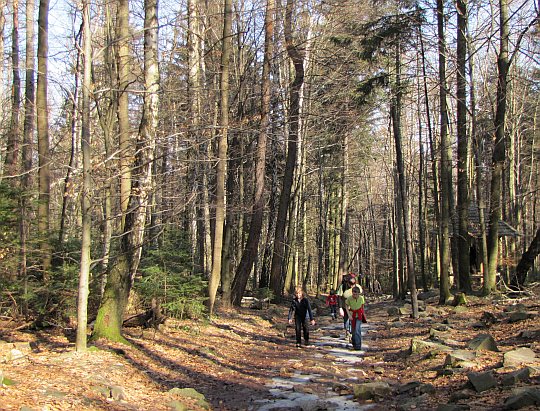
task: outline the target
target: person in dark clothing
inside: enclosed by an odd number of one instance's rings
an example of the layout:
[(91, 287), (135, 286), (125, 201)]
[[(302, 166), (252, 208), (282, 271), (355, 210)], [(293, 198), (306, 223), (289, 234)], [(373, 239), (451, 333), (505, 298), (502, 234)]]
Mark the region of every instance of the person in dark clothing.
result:
[(309, 300), (304, 295), (303, 289), (300, 287), (296, 287), (295, 294), (291, 304), (288, 316), (288, 321), (291, 325), (294, 317), (295, 326), (296, 346), (299, 349), (301, 345), (301, 337), (303, 331), (304, 342), (306, 346), (309, 345), (309, 332), (308, 325), (306, 322), (308, 315), (311, 325), (315, 325), (315, 322)]

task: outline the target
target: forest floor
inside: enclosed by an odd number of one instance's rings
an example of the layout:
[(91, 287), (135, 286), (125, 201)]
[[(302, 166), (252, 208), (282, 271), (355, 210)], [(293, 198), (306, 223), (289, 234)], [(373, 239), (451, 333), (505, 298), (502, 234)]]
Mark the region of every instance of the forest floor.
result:
[[(420, 318), (416, 320), (405, 314), (389, 314), (389, 308), (404, 306), (382, 296), (367, 296), (366, 312), (369, 322), (363, 326), (363, 351), (350, 351), (344, 338), (341, 320), (330, 317), (322, 299), (311, 299), (316, 311), (316, 325), (311, 327), (311, 346), (296, 349), (293, 328), (287, 325), (288, 305), (271, 305), (262, 309), (219, 310), (213, 321), (168, 321), (159, 330), (125, 329), (130, 345), (112, 344), (101, 341), (86, 353), (74, 352), (73, 330), (38, 332), (10, 331), (10, 324), (0, 324), (0, 348), (11, 348), (11, 359), (0, 362), (0, 409), (21, 411), (86, 410), (339, 410), (434, 410), (450, 402), (459, 409), (482, 410), (503, 410), (504, 402), (516, 388), (539, 388), (540, 353), (539, 286), (521, 299), (482, 299), (470, 296), (465, 310), (437, 304), (438, 297), (427, 299)], [(455, 349), (465, 349), (470, 341), (479, 334), (491, 334), (499, 351), (479, 351), (472, 365), (462, 369), (444, 367), (447, 352), (410, 353), (411, 341), (415, 338), (429, 341), (431, 328), (443, 324), (450, 339), (445, 342)], [(529, 347), (536, 355), (528, 377), (509, 386), (501, 382), (508, 373), (521, 367), (503, 367), (503, 354), (520, 347)], [(468, 381), (468, 372), (493, 370), (496, 387), (478, 393)], [(386, 383), (388, 388), (367, 399), (360, 399), (355, 387), (368, 382)], [(517, 307), (528, 315), (519, 320), (510, 320), (509, 315)], [(540, 409), (538, 404), (520, 408), (525, 410)], [(197, 391), (187, 392), (182, 388), (192, 388)]]

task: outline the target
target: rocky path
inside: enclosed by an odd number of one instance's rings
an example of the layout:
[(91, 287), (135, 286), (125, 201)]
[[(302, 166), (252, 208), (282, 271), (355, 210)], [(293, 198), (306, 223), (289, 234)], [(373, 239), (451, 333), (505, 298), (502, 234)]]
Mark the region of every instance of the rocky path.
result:
[(370, 348), (369, 333), (377, 324), (363, 324), (362, 329), (362, 351), (354, 351), (349, 343), (345, 341), (343, 324), (340, 318), (333, 320), (328, 315), (317, 318), (317, 325), (312, 327), (311, 338), (312, 345), (297, 349), (297, 357), (288, 360), (288, 366), (280, 370), (279, 376), (272, 379), (267, 385), (273, 399), (255, 401), (251, 410), (256, 411), (285, 410), (301, 410), (305, 411), (325, 409), (347, 411), (372, 409), (374, 405), (362, 405), (355, 401), (349, 387), (365, 374), (362, 368), (363, 357)]

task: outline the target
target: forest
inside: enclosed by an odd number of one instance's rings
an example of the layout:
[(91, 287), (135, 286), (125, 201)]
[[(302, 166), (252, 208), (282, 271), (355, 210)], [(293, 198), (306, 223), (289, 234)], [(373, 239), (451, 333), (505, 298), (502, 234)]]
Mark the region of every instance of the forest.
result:
[(0, 82), (0, 306), (2, 318), (18, 318), (28, 328), (77, 321), (77, 350), (87, 349), (87, 324), (93, 323), (91, 337), (122, 341), (122, 329), (129, 312), (149, 312), (155, 317), (195, 318), (214, 314), (221, 307), (239, 307), (246, 296), (275, 301), (300, 284), (313, 296), (335, 290), (345, 273), (356, 273), (366, 290), (391, 294), (396, 300), (411, 299), (413, 317), (418, 315), (417, 292), (436, 288), (441, 306), (448, 303), (456, 293), (486, 295), (502, 292), (522, 293), (539, 278), (540, 226), (539, 179), (540, 3), (528, 0), (427, 1), (329, 0), (183, 0), (175, 2), (152, 0), (82, 0), (75, 2), (0, 0), (0, 21), (2, 66)]

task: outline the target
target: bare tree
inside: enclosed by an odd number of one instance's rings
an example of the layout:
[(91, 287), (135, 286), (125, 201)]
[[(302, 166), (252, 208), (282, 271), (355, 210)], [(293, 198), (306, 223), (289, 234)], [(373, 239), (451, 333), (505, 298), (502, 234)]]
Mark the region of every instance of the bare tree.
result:
[(509, 19), (508, 4), (506, 0), (500, 0), (499, 5), (500, 21), (499, 19), (500, 45), (497, 61), (498, 73), (495, 124), (494, 144), (491, 167), (492, 171), (490, 190), (490, 208), (489, 231), (487, 239), (488, 255), (488, 266), (484, 274), (483, 294), (487, 295), (495, 291), (496, 285), (496, 276), (498, 263), (499, 239), (498, 226), (501, 219), (501, 208), (502, 188), (503, 170), (506, 156), (505, 137), (506, 110), (507, 100), (509, 61), (508, 49), (509, 45)]
[(11, 51), (12, 73), (11, 98), (11, 114), (10, 123), (7, 140), (5, 161), (4, 166), (4, 175), (11, 177), (10, 182), (12, 186), (16, 186), (17, 181), (15, 178), (18, 174), (19, 163), (20, 137), (20, 118), (21, 92), (21, 85), (19, 59), (19, 0), (13, 0), (12, 21), (12, 44)]
[(208, 303), (210, 315), (212, 315), (215, 303), (216, 296), (221, 276), (221, 268), (223, 235), (225, 216), (226, 197), (225, 190), (225, 180), (227, 172), (227, 149), (228, 145), (229, 109), (228, 97), (229, 89), (229, 61), (231, 50), (232, 12), (232, 0), (224, 0), (224, 20), (222, 40), (221, 74), (220, 81), (220, 133), (218, 141), (218, 155), (216, 169), (216, 193), (215, 222), (213, 244), (213, 248), (212, 271), (208, 283), (209, 299)]
[(81, 216), (82, 222), (81, 233), (82, 237), (78, 293), (76, 351), (86, 351), (87, 345), (87, 314), (91, 257), (91, 149), (91, 128), (90, 105), (92, 59), (90, 11), (91, 4), (89, 0), (83, 0), (82, 26), (83, 40), (83, 68), (81, 136), (82, 170), (83, 177), (81, 199)]
[(156, 140), (158, 113), (158, 107), (159, 73), (157, 55), (158, 31), (158, 5), (157, 0), (145, 0), (144, 69), (144, 81), (145, 91), (141, 121), (137, 138), (134, 163), (132, 174), (131, 190), (120, 247), (119, 256), (111, 268), (107, 280), (103, 297), (96, 320), (92, 338), (104, 337), (116, 341), (123, 341), (122, 332), (123, 316), (138, 266), (139, 266), (144, 238), (146, 220), (153, 179), (152, 174)]
[(232, 290), (232, 304), (239, 306), (246, 287), (249, 276), (257, 256), (264, 214), (265, 196), (264, 196), (266, 152), (268, 134), (270, 123), (269, 118), (271, 94), (271, 84), (270, 77), (271, 63), (273, 55), (273, 43), (275, 12), (275, 4), (274, 0), (267, 0), (266, 4), (265, 21), (264, 25), (265, 31), (264, 59), (263, 63), (262, 82), (261, 116), (260, 127), (257, 142), (257, 154), (256, 158), (254, 203), (252, 209), (249, 233), (245, 248), (234, 278)]
[(460, 289), (468, 293), (472, 292), (470, 277), (470, 262), (469, 258), (470, 254), (469, 223), (468, 213), (469, 205), (468, 153), (469, 141), (467, 130), (467, 104), (466, 97), (467, 93), (466, 66), (467, 43), (466, 39), (467, 29), (467, 0), (458, 0), (456, 5), (458, 22), (457, 33), (457, 129), (458, 148), (457, 175), (458, 182), (457, 193), (457, 202), (459, 229), (458, 245), (459, 253), (459, 273), (454, 273), (459, 276), (459, 285)]
[(287, 156), (279, 204), (276, 226), (270, 277), (270, 287), (276, 296), (281, 295), (282, 291), (281, 288), (282, 272), (286, 246), (285, 239), (285, 232), (287, 225), (287, 216), (290, 203), (291, 190), (294, 176), (297, 153), (297, 147), (299, 124), (300, 100), (300, 92), (304, 79), (304, 58), (298, 46), (294, 41), (292, 28), (293, 14), (295, 4), (295, 0), (287, 0), (285, 14), (285, 23), (284, 30), (286, 47), (288, 55), (291, 60), (294, 67), (294, 78), (290, 86), (289, 105), (289, 127)]
[(38, 69), (36, 103), (37, 115), (38, 151), (39, 179), (38, 190), (39, 188), (38, 209), (38, 228), (40, 236), (41, 265), (45, 282), (48, 281), (52, 258), (49, 236), (50, 222), (50, 157), (48, 99), (47, 93), (48, 85), (48, 32), (49, 0), (40, 0), (38, 22)]
[(445, 304), (450, 297), (449, 270), (451, 263), (450, 226), (451, 221), (450, 216), (451, 209), (450, 202), (450, 198), (452, 195), (451, 185), (452, 181), (451, 150), (451, 146), (448, 135), (447, 87), (446, 84), (446, 46), (444, 26), (444, 6), (442, 0), (437, 0), (438, 41), (439, 55), (439, 85), (440, 117), (440, 137), (441, 141), (440, 148), (441, 157), (440, 161), (441, 195), (441, 200), (440, 204), (441, 208), (440, 216), (441, 220), (441, 236), (439, 244), (440, 250), (440, 264), (441, 269), (440, 274), (440, 304)]

